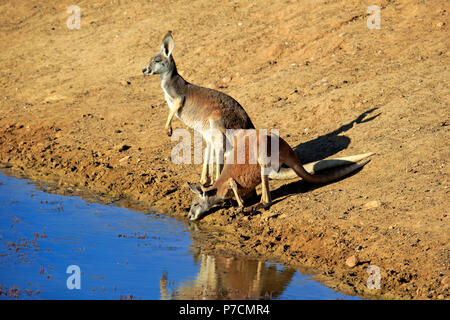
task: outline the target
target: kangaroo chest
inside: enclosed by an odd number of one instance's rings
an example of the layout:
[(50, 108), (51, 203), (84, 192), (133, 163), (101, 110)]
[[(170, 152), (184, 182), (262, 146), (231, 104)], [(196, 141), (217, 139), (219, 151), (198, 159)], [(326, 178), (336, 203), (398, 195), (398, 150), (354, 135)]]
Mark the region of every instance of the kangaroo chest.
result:
[(165, 99), (167, 103), (170, 110), (173, 110), (175, 107), (174, 102), (174, 98), (172, 98), (165, 87), (165, 85), (163, 82), (161, 86), (164, 92)]
[[(199, 132), (203, 135), (203, 122), (198, 120), (196, 112), (192, 112), (192, 108), (190, 104), (185, 102), (185, 103), (174, 115), (183, 122), (187, 126)], [(161, 85), (164, 92), (165, 99), (170, 110), (173, 111), (176, 107), (175, 102), (175, 98), (171, 96), (165, 85), (164, 81)]]

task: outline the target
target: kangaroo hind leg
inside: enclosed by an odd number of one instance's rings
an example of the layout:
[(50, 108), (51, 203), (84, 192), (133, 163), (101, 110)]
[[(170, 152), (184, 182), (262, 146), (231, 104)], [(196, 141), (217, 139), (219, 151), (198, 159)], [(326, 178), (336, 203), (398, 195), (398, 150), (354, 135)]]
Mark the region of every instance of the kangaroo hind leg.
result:
[(242, 208), (244, 207), (244, 203), (243, 200), (240, 195), (239, 195), (236, 181), (232, 178), (230, 178), (229, 181), (230, 188), (231, 188), (234, 194), (240, 208)]

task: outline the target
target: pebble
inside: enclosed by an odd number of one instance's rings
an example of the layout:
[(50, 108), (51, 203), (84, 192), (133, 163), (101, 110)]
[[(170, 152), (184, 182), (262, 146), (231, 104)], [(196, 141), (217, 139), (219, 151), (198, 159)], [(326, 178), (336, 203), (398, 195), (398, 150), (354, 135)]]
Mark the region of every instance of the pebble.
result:
[(364, 204), (363, 208), (366, 209), (372, 209), (377, 208), (381, 206), (381, 202), (378, 200), (372, 200), (374, 201), (370, 201), (365, 204)]
[(444, 289), (446, 289), (450, 287), (450, 277), (444, 277), (441, 281), (442, 286), (443, 284)]
[(127, 150), (131, 148), (131, 146), (124, 144), (120, 144), (122, 145), (118, 145), (114, 147), (114, 149), (120, 152), (126, 151)]
[(345, 262), (348, 267), (352, 268), (356, 266), (359, 262), (359, 260), (357, 256), (355, 255), (351, 255), (353, 256), (348, 257)]
[(271, 212), (267, 211), (262, 214), (261, 219), (262, 217), (264, 221), (268, 221), (270, 219), (275, 219), (279, 217), (282, 213), (276, 212)]
[(66, 97), (61, 95), (55, 94), (48, 96), (44, 99), (44, 103), (50, 103), (57, 102), (57, 101), (65, 99)]
[(130, 156), (126, 156), (122, 158), (119, 160), (119, 163), (123, 163), (127, 161), (132, 157)]

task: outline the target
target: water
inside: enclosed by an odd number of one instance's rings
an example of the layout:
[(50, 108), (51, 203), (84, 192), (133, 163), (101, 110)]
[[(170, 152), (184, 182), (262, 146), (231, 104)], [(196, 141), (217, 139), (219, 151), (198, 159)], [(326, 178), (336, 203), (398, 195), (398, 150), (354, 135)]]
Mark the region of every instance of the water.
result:
[[(145, 214), (124, 208), (87, 202), (77, 196), (64, 196), (41, 191), (28, 181), (10, 177), (0, 173), (0, 282), (1, 288), (0, 299), (224, 299), (266, 298), (279, 299), (345, 299), (354, 298), (335, 292), (296, 270), (271, 263), (203, 254), (201, 246), (193, 244), (192, 233), (187, 224), (165, 216), (153, 213)], [(81, 274), (78, 279), (76, 272), (66, 270), (73, 265), (78, 266)], [(79, 278), (80, 289), (68, 289), (77, 284)]]

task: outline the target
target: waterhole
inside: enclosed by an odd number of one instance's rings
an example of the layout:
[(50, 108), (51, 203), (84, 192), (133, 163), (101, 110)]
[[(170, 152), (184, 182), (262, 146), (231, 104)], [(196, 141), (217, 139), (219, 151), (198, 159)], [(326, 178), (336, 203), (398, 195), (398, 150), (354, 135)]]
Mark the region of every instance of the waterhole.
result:
[(26, 179), (20, 179), (0, 173), (0, 299), (353, 299), (358, 298), (337, 293), (315, 281), (310, 276), (292, 268), (269, 262), (203, 253), (200, 245), (196, 244), (188, 224), (150, 211), (144, 213), (121, 207), (86, 201), (79, 197), (47, 193)]

